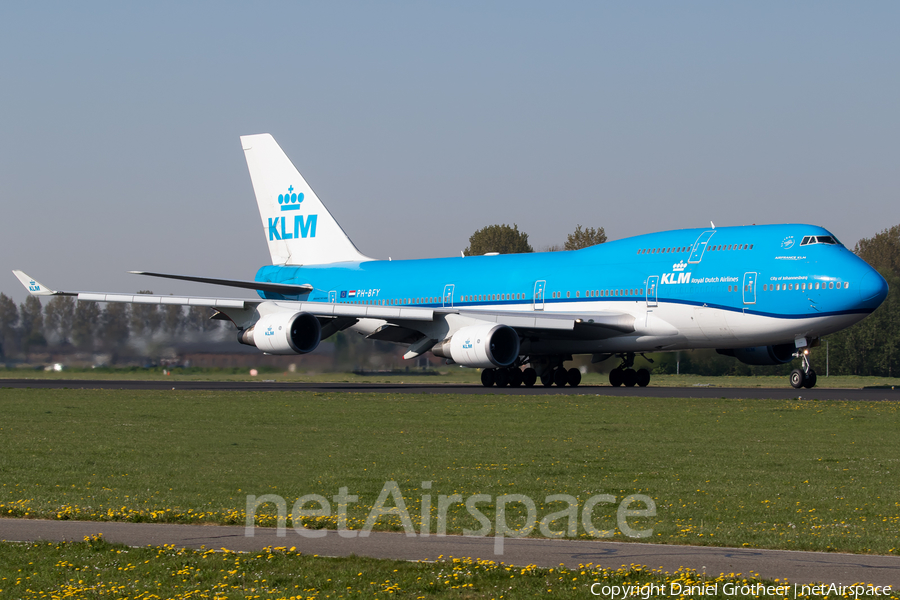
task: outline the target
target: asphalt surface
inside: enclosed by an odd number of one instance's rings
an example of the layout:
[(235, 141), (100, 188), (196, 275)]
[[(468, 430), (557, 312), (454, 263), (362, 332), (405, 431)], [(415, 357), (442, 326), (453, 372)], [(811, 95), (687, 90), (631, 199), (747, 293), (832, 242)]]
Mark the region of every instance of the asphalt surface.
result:
[(466, 557), (486, 559), (521, 566), (532, 564), (545, 567), (555, 567), (561, 564), (574, 568), (589, 562), (609, 569), (638, 564), (673, 572), (681, 567), (688, 567), (713, 576), (723, 573), (756, 573), (767, 579), (786, 578), (793, 583), (823, 582), (847, 585), (858, 582), (900, 589), (900, 557), (688, 546), (633, 543), (538, 539), (534, 538), (503, 539), (502, 554), (496, 553), (496, 541), (492, 537), (434, 536), (407, 536), (401, 533), (373, 532), (368, 537), (342, 538), (334, 530), (319, 538), (307, 538), (288, 528), (280, 538), (274, 528), (254, 528), (252, 537), (247, 537), (244, 527), (139, 523), (32, 520), (28, 519), (0, 519), (0, 539), (8, 541), (80, 541), (86, 536), (102, 533), (108, 541), (137, 547), (171, 544), (177, 547), (253, 551), (269, 546), (293, 547), (305, 554), (324, 556), (343, 556), (354, 555), (401, 560), (435, 560), (441, 557)]
[(75, 389), (243, 391), (288, 391), (435, 394), (564, 395), (596, 395), (624, 397), (780, 399), (883, 401), (900, 401), (900, 389), (878, 387), (850, 389), (839, 389), (820, 387), (796, 390), (788, 385), (778, 388), (735, 388), (710, 386), (684, 387), (658, 387), (634, 388), (584, 385), (576, 387), (544, 387), (486, 388), (480, 385), (439, 384), (415, 381), (400, 383), (322, 383), (261, 381), (203, 381), (34, 379), (1, 379), (0, 388)]

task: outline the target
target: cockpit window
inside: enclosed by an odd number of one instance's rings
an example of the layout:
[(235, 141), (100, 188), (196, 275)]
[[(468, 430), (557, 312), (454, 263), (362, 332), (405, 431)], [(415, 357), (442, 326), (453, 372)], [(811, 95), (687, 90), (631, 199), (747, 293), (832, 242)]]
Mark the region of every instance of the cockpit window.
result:
[(819, 244), (835, 245), (839, 245), (841, 243), (834, 238), (836, 237), (828, 235), (830, 236), (805, 236), (802, 240), (800, 246), (808, 245)]

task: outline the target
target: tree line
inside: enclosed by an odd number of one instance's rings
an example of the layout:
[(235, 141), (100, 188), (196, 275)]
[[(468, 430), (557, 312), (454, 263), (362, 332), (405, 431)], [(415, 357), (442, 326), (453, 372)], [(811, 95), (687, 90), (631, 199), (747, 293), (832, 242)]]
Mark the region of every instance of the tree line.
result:
[[(80, 302), (69, 296), (54, 296), (43, 306), (39, 297), (29, 296), (18, 307), (8, 295), (0, 293), (0, 357), (8, 360), (32, 353), (48, 351), (63, 352), (106, 352), (115, 355), (134, 354), (136, 344), (143, 345), (154, 339), (175, 339), (187, 335), (214, 331), (222, 327), (223, 321), (210, 319), (214, 311), (205, 307), (185, 307), (173, 305)], [(153, 294), (149, 290), (138, 294)]]

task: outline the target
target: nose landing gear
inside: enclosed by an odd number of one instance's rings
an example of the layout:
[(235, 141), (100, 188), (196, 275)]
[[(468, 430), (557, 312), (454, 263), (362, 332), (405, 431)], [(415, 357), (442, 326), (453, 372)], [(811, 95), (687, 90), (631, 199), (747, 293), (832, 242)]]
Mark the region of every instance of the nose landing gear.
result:
[(795, 356), (801, 357), (802, 368), (793, 370), (790, 375), (790, 383), (796, 390), (803, 387), (810, 388), (816, 386), (817, 377), (816, 373), (812, 368), (809, 358), (809, 351), (808, 347), (799, 348)]

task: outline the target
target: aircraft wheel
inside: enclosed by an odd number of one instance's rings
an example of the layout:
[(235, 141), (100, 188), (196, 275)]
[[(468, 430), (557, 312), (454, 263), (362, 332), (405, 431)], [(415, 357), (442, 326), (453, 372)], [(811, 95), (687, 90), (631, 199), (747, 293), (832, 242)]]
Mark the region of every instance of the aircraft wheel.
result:
[(811, 369), (806, 375), (805, 382), (804, 380), (803, 386), (806, 388), (813, 388), (816, 384), (817, 380), (817, 376), (815, 372)]
[(623, 382), (626, 387), (634, 387), (637, 382), (637, 375), (635, 371), (629, 368), (624, 370), (623, 375)]
[(623, 383), (623, 370), (619, 368), (615, 368), (610, 371), (609, 376), (609, 380), (610, 384), (614, 387), (620, 387)]
[(509, 385), (512, 387), (517, 387), (523, 384), (523, 375), (522, 371), (518, 368), (513, 367), (509, 369)]
[(494, 369), (483, 369), (481, 375), (481, 382), (484, 387), (490, 387), (494, 385), (495, 380), (494, 373)]
[(537, 374), (534, 368), (529, 367), (523, 371), (522, 376), (523, 383), (527, 387), (532, 387), (535, 385), (537, 378)]
[(494, 374), (495, 384), (499, 387), (507, 387), (510, 383), (510, 372), (506, 369), (496, 369)]
[(579, 369), (572, 367), (567, 372), (567, 379), (569, 386), (576, 387), (580, 384), (582, 377), (581, 373)]
[(637, 385), (641, 387), (645, 387), (649, 384), (651, 377), (650, 372), (646, 369), (641, 369), (637, 370), (636, 377), (636, 381)]
[(802, 370), (798, 369), (794, 369), (790, 375), (790, 382), (792, 386), (796, 389), (803, 387), (805, 379), (805, 375)]
[(554, 382), (558, 387), (564, 387), (568, 381), (568, 375), (567, 371), (564, 367), (560, 367), (555, 370), (553, 374)]
[(552, 386), (554, 382), (554, 371), (550, 370), (547, 370), (540, 376), (541, 382), (543, 386), (548, 387)]

